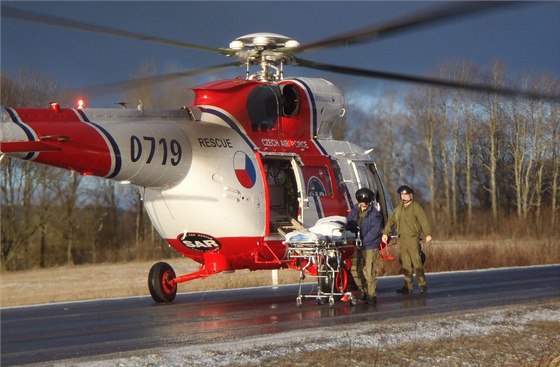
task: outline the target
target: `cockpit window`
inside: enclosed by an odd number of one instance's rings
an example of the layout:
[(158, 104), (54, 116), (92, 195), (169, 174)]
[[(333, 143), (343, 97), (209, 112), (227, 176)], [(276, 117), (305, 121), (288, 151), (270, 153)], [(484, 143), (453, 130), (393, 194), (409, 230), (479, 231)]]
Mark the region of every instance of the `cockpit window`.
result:
[(259, 85), (250, 92), (247, 101), (247, 109), (253, 131), (258, 131), (269, 130), (275, 127), (280, 115), (281, 96), (278, 88), (270, 85)]

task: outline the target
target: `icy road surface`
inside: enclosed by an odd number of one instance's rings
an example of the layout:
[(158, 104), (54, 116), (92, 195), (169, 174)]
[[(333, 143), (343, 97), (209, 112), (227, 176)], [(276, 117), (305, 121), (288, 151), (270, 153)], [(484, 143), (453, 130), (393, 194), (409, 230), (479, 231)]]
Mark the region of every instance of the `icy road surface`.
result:
[[(519, 329), (527, 322), (540, 321), (560, 322), (560, 265), (428, 274), (429, 293), (424, 295), (400, 296), (393, 291), (401, 285), (401, 277), (386, 277), (379, 280), (378, 303), (376, 307), (361, 303), (354, 307), (339, 301), (332, 310), (328, 305), (318, 306), (314, 300), (306, 300), (301, 308), (296, 307), (297, 286), (263, 287), (250, 289), (180, 294), (172, 305), (156, 305), (147, 297), (2, 309), (2, 366), (36, 363), (58, 366), (200, 366), (256, 363), (269, 357), (303, 351), (357, 348), (374, 345), (381, 348), (412, 340), (432, 340), (451, 335), (484, 335), (504, 328)], [(533, 305), (547, 302), (547, 307), (534, 307), (528, 312), (518, 312), (514, 318), (508, 308), (521, 304)], [(491, 312), (477, 313), (480, 308), (493, 308)], [(306, 293), (314, 292), (308, 284)]]

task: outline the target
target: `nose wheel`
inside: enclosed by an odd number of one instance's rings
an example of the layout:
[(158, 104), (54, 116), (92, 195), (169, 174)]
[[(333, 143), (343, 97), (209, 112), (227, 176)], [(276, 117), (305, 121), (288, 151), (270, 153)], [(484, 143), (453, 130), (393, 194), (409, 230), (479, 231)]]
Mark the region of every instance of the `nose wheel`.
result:
[(151, 295), (155, 302), (160, 303), (169, 303), (174, 300), (177, 292), (177, 284), (175, 281), (176, 276), (172, 266), (164, 262), (155, 263), (150, 270), (148, 278), (148, 284)]

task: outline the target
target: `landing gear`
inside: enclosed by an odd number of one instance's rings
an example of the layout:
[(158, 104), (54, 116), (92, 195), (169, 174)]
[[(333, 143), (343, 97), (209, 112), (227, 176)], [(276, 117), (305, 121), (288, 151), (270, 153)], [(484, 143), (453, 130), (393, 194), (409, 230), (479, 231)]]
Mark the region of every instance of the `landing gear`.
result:
[(175, 281), (176, 276), (172, 266), (164, 262), (155, 263), (150, 270), (148, 280), (148, 284), (151, 296), (157, 303), (170, 303), (175, 299), (177, 291), (177, 284)]

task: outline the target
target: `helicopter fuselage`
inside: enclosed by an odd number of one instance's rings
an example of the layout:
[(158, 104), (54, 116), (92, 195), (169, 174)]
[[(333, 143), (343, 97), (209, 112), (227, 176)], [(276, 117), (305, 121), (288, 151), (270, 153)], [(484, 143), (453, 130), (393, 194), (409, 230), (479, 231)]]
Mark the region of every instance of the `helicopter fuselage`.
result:
[(343, 96), (335, 86), (323, 79), (300, 78), (274, 83), (239, 79), (210, 83), (194, 89), (195, 97), (191, 105), (179, 110), (91, 109), (61, 109), (57, 106), (41, 109), (5, 109), (1, 126), (2, 152), (21, 158), (78, 172), (137, 185), (141, 191), (145, 208), (158, 232), (176, 251), (202, 264), (200, 271), (183, 279), (188, 280), (227, 270), (246, 269), (256, 270), (289, 267), (282, 231), (295, 226), (310, 227), (321, 217), (336, 215), (346, 216), (353, 203), (353, 192), (364, 186), (373, 188), (386, 216), (391, 207), (373, 161), (363, 149), (350, 142), (332, 140), (331, 127), (344, 116)]

